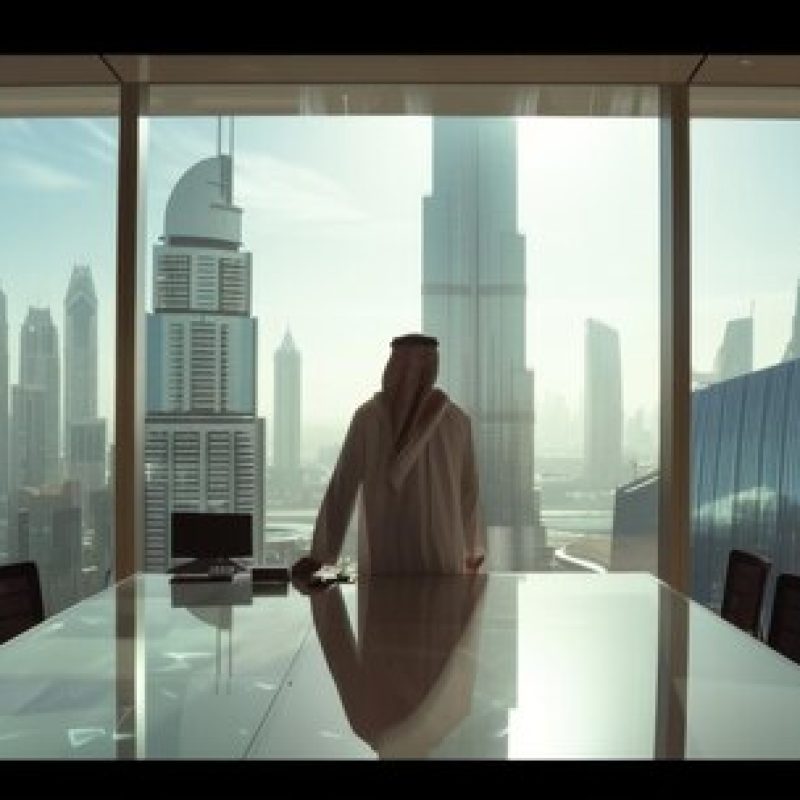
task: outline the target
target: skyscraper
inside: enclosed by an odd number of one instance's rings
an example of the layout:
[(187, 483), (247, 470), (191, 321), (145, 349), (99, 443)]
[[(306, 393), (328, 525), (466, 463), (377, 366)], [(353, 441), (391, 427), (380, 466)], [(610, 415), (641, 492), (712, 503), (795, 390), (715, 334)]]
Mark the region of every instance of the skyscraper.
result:
[(12, 407), (11, 442), (10, 499), (14, 499), (16, 492), (23, 487), (38, 487), (46, 484), (45, 436), (47, 409), (47, 394), (41, 386), (28, 386), (14, 385), (12, 389)]
[(90, 268), (86, 266), (74, 266), (71, 275), (64, 303), (64, 419), (65, 455), (67, 464), (72, 463), (70, 425), (75, 422), (83, 422), (96, 418), (97, 412), (97, 298)]
[(716, 354), (714, 361), (714, 380), (723, 381), (751, 372), (753, 368), (753, 317), (744, 317), (730, 320), (726, 324), (723, 340)]
[(517, 230), (517, 154), (515, 121), (504, 119), (436, 117), (433, 121), (432, 194), (423, 200), (423, 250), (422, 317), (424, 332), (437, 337), (440, 343), (440, 384), (471, 417), (480, 477), (485, 520), (489, 526), (510, 526), (519, 531), (509, 554), (510, 567), (519, 565), (527, 545), (521, 526), (538, 525), (533, 483), (533, 374), (526, 366), (525, 306), (526, 284), (524, 238)]
[(588, 318), (585, 327), (584, 445), (584, 479), (590, 488), (603, 489), (616, 487), (622, 476), (622, 386), (620, 345), (617, 331), (604, 323)]
[(283, 489), (291, 490), (299, 487), (300, 481), (301, 416), (302, 388), (302, 359), (288, 328), (281, 345), (274, 353), (274, 396), (273, 463), (275, 479)]
[(81, 596), (81, 522), (80, 491), (77, 482), (66, 481), (61, 484), (36, 488), (30, 487), (22, 488), (19, 494), (18, 529), (18, 558), (35, 561), (39, 572), (45, 612), (49, 616), (76, 602)]
[[(60, 372), (57, 330), (52, 320), (49, 308), (38, 308), (30, 307), (21, 328), (19, 386), (22, 392), (41, 391), (43, 395), (43, 417), (39, 418), (38, 413), (27, 417), (29, 426), (35, 421), (42, 429), (28, 434), (38, 442), (41, 437), (42, 444), (43, 474), (39, 483), (28, 485), (54, 484), (60, 479)], [(30, 474), (31, 479), (40, 479), (37, 472)], [(34, 457), (37, 461), (40, 454), (34, 453)]]
[(81, 420), (75, 420), (70, 423), (67, 433), (70, 456), (68, 467), (69, 478), (80, 483), (82, 491), (82, 508), (86, 509), (88, 498), (91, 492), (101, 488), (106, 484), (106, 420), (99, 418)]
[(65, 332), (64, 339), (64, 446), (67, 477), (80, 483), (81, 491), (81, 504), (84, 522), (87, 518), (90, 494), (103, 488), (106, 481), (106, 421), (97, 417), (97, 298), (90, 266), (74, 266), (70, 279), (64, 303)]
[(154, 247), (153, 313), (147, 316), (147, 403), (145, 455), (146, 471), (145, 568), (162, 571), (169, 562), (171, 513), (177, 511), (236, 512), (253, 514), (254, 556), (261, 558), (263, 523), (264, 420), (256, 416), (257, 320), (251, 316), (251, 253), (241, 250), (241, 209), (232, 204), (232, 156), (219, 154), (190, 166), (174, 187), (166, 207), (163, 243)]
[(796, 292), (796, 297), (795, 312), (793, 317), (792, 330), (792, 334), (784, 352), (783, 361), (791, 360), (800, 357), (800, 281), (798, 281)]

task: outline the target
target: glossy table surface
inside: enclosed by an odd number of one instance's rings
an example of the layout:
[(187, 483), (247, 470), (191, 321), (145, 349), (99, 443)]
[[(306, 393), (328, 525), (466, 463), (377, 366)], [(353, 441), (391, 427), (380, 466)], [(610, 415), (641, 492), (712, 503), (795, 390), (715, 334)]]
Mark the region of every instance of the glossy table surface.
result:
[(289, 586), (278, 592), (253, 588), (246, 576), (230, 584), (171, 584), (164, 575), (138, 575), (82, 602), (0, 647), (0, 757), (9, 758), (606, 758), (800, 758), (800, 668), (646, 574), (567, 574), (529, 573), (447, 578), (374, 578), (304, 596)]

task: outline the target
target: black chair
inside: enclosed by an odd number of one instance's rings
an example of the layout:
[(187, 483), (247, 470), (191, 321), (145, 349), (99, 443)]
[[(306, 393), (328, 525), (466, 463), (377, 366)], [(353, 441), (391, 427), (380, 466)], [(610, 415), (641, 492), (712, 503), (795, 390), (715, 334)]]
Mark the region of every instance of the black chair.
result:
[(762, 557), (745, 551), (734, 549), (729, 554), (721, 611), (721, 617), (741, 629), (755, 636), (759, 635), (761, 613), (767, 577), (771, 566), (769, 561)]
[(34, 562), (28, 561), (0, 566), (0, 643), (3, 643), (44, 620), (44, 611), (38, 570)]
[(774, 649), (785, 656), (800, 664), (800, 575), (784, 573), (778, 576), (776, 583), (767, 643)]

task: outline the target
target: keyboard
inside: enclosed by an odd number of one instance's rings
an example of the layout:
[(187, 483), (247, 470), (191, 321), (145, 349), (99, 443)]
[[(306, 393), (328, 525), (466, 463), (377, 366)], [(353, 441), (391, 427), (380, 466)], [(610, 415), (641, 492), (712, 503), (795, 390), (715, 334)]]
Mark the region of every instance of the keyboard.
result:
[(170, 568), (169, 572), (175, 575), (186, 575), (211, 577), (224, 580), (232, 578), (237, 571), (242, 571), (244, 570), (233, 562), (219, 561), (212, 561), (204, 559), (199, 559)]
[(231, 582), (233, 577), (233, 573), (227, 574), (210, 574), (184, 573), (182, 574), (175, 574), (171, 576), (170, 583), (197, 583), (220, 582)]

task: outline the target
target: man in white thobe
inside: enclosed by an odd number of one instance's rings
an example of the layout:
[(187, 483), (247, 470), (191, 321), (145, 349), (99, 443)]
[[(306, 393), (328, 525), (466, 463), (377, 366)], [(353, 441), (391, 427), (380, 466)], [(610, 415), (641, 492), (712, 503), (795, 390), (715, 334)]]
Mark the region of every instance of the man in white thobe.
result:
[(440, 390), (433, 387), (438, 371), (437, 339), (412, 333), (392, 340), (392, 351), (383, 374), (382, 389), (355, 412), (316, 520), (310, 556), (299, 559), (292, 568), (293, 578), (307, 578), (322, 566), (336, 563), (357, 498), (359, 502), (358, 570), (360, 574), (459, 574), (478, 571), (485, 557), (485, 534), (480, 516), (478, 482), (469, 417)]

